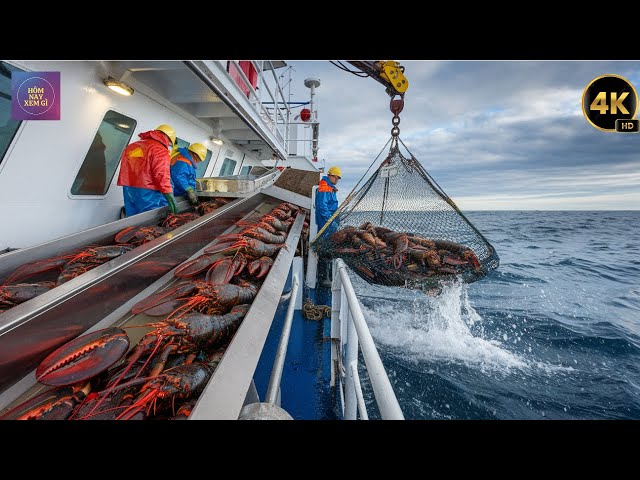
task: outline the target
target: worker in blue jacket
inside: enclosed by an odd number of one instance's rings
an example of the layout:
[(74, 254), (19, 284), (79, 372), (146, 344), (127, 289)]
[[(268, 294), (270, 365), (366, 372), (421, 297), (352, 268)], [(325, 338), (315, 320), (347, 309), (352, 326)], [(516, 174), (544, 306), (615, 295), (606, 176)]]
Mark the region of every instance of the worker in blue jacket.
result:
[[(339, 167), (333, 166), (327, 171), (327, 175), (320, 180), (316, 194), (315, 203), (317, 231), (320, 231), (330, 218), (334, 215), (338, 208), (337, 191), (336, 183), (341, 179), (342, 172)], [(319, 255), (318, 262), (318, 280), (321, 285), (326, 288), (331, 288), (332, 270), (332, 262), (330, 258), (325, 255)], [(324, 238), (331, 235), (338, 230), (339, 226), (337, 217), (327, 227), (319, 238)]]
[[(327, 175), (320, 180), (316, 194), (315, 202), (316, 216), (316, 223), (319, 231), (338, 209), (337, 190), (336, 184), (341, 178), (341, 171), (339, 167), (333, 166), (328, 170)], [(330, 225), (323, 232), (322, 236), (329, 235), (338, 230), (338, 222), (335, 218)]]
[(198, 198), (195, 191), (196, 185), (196, 164), (206, 158), (207, 150), (203, 144), (199, 143), (193, 143), (188, 148), (180, 147), (171, 159), (170, 166), (171, 179), (175, 196), (186, 196), (192, 205), (198, 205)]

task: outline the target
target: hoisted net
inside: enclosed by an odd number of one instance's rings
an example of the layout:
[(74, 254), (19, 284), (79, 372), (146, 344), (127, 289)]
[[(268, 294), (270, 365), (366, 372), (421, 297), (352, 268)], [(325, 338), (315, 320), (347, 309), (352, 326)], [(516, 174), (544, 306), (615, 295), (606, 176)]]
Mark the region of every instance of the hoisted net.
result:
[[(356, 191), (357, 185), (338, 210), (313, 240), (312, 247), (319, 256), (329, 259), (340, 257), (352, 270), (369, 283), (418, 289), (431, 292), (438, 291), (444, 281), (460, 278), (466, 283), (474, 282), (499, 266), (499, 258), (494, 248), (431, 177), (399, 138), (394, 137), (386, 158), (368, 180)], [(406, 148), (408, 156), (401, 154), (398, 141)]]

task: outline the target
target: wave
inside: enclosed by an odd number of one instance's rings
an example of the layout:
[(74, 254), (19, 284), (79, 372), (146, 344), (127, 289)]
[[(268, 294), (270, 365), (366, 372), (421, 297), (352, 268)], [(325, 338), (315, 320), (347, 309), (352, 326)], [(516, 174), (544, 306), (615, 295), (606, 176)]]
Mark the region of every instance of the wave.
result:
[(542, 369), (548, 372), (565, 370), (573, 368), (526, 358), (523, 354), (509, 350), (507, 346), (511, 341), (520, 342), (523, 336), (516, 331), (502, 332), (499, 338), (491, 338), (485, 332), (484, 320), (472, 306), (469, 301), (467, 286), (460, 282), (449, 285), (439, 296), (433, 298), (424, 296), (408, 301), (382, 302), (377, 298), (360, 296), (364, 313), (375, 341), (380, 344), (385, 351), (400, 357), (406, 361), (416, 363), (439, 363), (446, 362), (459, 363), (484, 371), (497, 371), (508, 373), (514, 369), (526, 370), (532, 368)]

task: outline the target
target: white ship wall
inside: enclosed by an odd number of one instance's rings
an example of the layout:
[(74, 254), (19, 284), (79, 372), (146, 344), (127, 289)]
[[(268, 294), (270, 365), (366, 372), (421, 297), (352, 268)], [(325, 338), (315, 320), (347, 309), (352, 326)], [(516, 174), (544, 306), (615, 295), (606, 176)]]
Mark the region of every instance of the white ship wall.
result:
[(169, 124), (176, 130), (177, 136), (187, 141), (203, 143), (212, 153), (206, 176), (215, 176), (221, 168), (224, 154), (229, 150), (234, 152), (233, 159), (238, 160), (234, 174), (238, 174), (244, 156), (243, 166), (256, 161), (227, 141), (220, 147), (208, 141), (211, 131), (206, 124), (167, 102), (161, 103), (152, 91), (137, 88), (132, 96), (126, 97), (111, 91), (103, 85), (104, 67), (100, 62), (78, 61), (8, 61), (12, 66), (31, 71), (59, 71), (61, 80), (61, 120), (23, 121), (0, 165), (0, 200), (4, 217), (0, 231), (0, 251), (9, 248), (24, 248), (113, 221), (118, 219), (123, 202), (122, 189), (116, 185), (119, 171), (118, 166), (106, 196), (75, 196), (70, 193), (72, 184), (106, 112), (112, 110), (135, 119), (137, 124), (130, 141), (137, 141), (139, 133), (150, 130), (163, 123)]

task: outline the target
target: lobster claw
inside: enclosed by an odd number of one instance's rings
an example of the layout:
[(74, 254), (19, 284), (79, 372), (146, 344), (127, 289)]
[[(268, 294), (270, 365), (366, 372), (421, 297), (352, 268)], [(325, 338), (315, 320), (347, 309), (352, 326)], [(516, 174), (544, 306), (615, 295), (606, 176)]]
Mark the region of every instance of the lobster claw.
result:
[(248, 272), (257, 278), (261, 278), (267, 274), (273, 264), (273, 259), (266, 256), (264, 256), (251, 262), (248, 266)]
[(64, 420), (68, 419), (78, 404), (83, 401), (90, 389), (90, 381), (84, 384), (71, 386), (62, 386), (49, 390), (30, 399), (13, 408), (1, 416), (0, 420)]
[(201, 255), (193, 259), (183, 263), (174, 271), (174, 276), (181, 278), (188, 278), (192, 277), (205, 270), (212, 267), (214, 261), (207, 255)]
[(157, 292), (145, 298), (138, 302), (131, 308), (131, 312), (135, 314), (145, 313), (146, 315), (157, 316), (167, 315), (188, 300), (187, 296), (197, 289), (197, 286), (191, 282), (182, 282), (170, 288)]
[(238, 234), (228, 234), (218, 237), (216, 243), (208, 247), (206, 247), (203, 251), (204, 254), (216, 254), (230, 251), (234, 248), (239, 247), (243, 244), (238, 242), (246, 241), (242, 235)]
[(129, 346), (129, 339), (125, 331), (116, 327), (110, 327), (81, 336), (61, 346), (46, 357), (36, 369), (36, 379), (43, 384), (58, 386), (71, 385), (88, 379), (105, 371), (123, 357)]
[(216, 261), (207, 272), (205, 279), (206, 283), (215, 284), (229, 283), (235, 274), (236, 268), (234, 264), (234, 260), (230, 257), (225, 257)]
[(114, 239), (116, 243), (127, 243), (131, 241), (136, 235), (139, 231), (139, 227), (130, 226), (122, 230), (115, 235)]
[(240, 253), (233, 257), (225, 257), (215, 262), (207, 272), (205, 279), (206, 283), (216, 284), (229, 283), (233, 277), (239, 274), (243, 270), (247, 263), (247, 258), (242, 254)]

